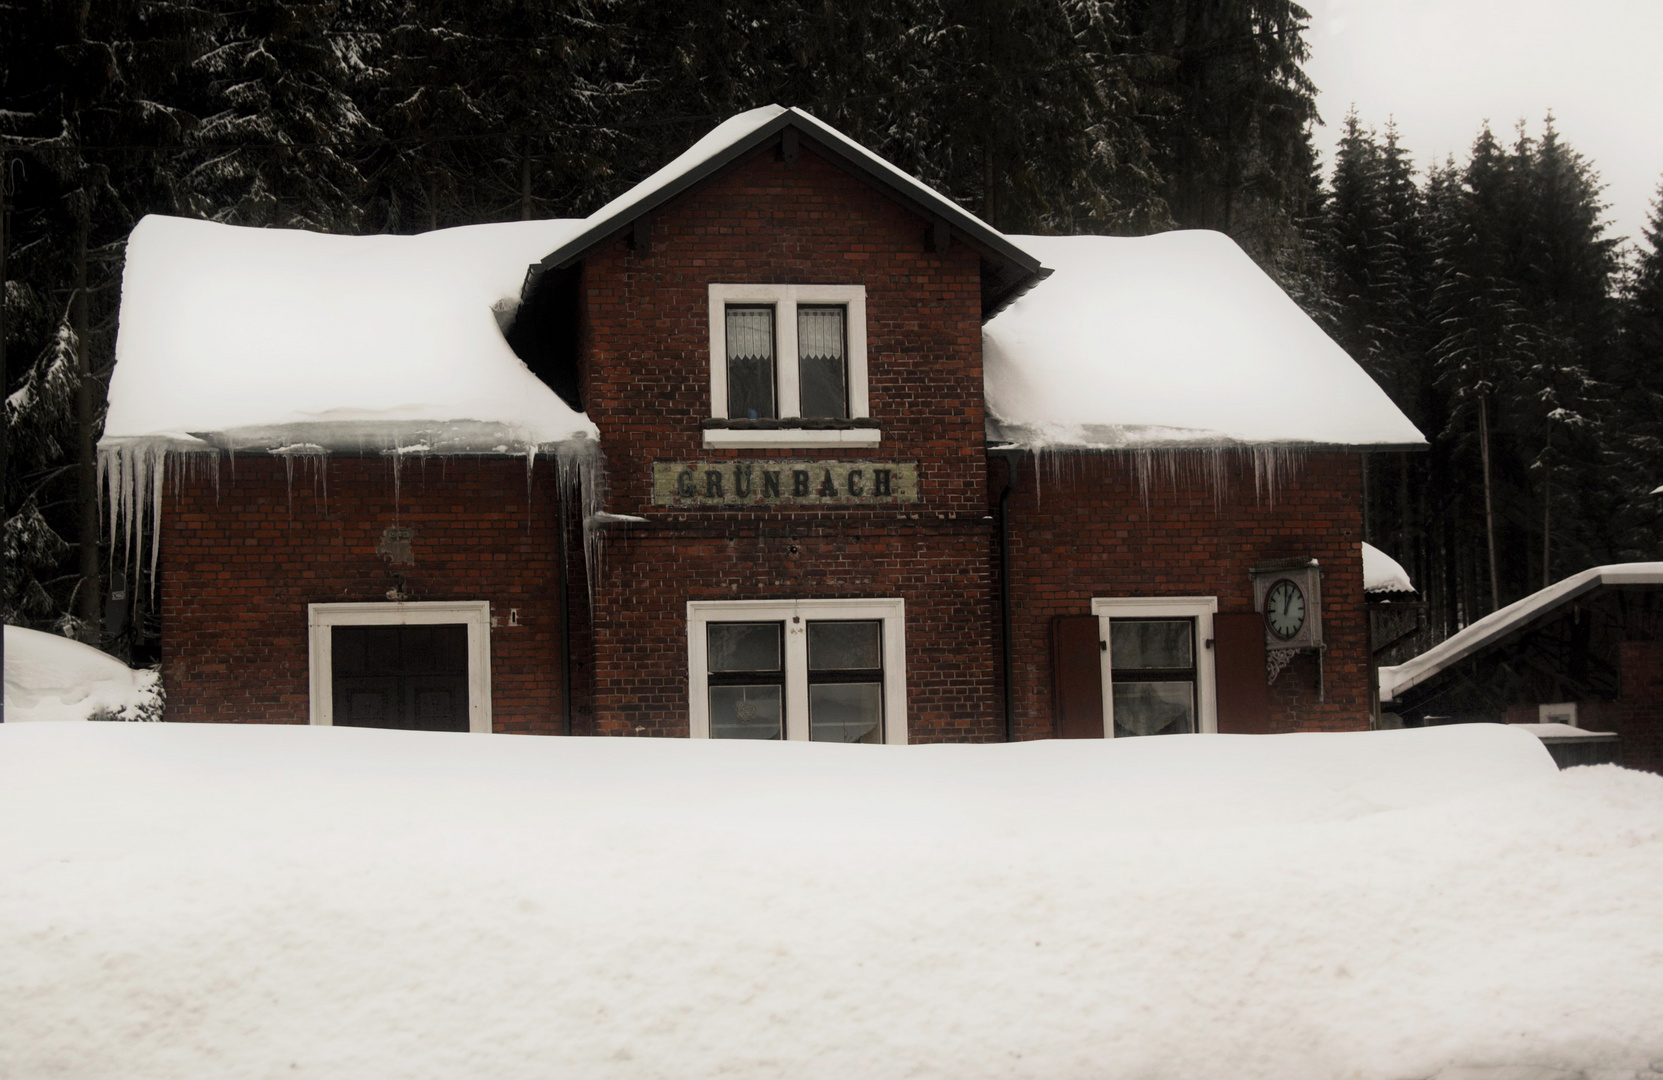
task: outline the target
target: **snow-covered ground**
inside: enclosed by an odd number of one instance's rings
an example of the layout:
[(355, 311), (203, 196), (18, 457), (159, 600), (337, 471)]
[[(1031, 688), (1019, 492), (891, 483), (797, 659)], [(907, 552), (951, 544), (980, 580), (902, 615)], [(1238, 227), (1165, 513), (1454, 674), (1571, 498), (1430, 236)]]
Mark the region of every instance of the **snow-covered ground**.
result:
[(48, 720), (161, 720), (163, 697), (159, 674), (152, 670), (134, 670), (108, 654), (81, 642), (8, 624), (4, 628), (4, 691), (5, 719), (9, 722)]
[(1366, 733), (895, 747), (479, 736), (302, 727), (36, 724), (0, 727), (0, 1077), (364, 1077), (1221, 1078), (1526, 1080), (1663, 1076), (1663, 778), (1604, 766), (1558, 773), (1534, 736), (1493, 725)]

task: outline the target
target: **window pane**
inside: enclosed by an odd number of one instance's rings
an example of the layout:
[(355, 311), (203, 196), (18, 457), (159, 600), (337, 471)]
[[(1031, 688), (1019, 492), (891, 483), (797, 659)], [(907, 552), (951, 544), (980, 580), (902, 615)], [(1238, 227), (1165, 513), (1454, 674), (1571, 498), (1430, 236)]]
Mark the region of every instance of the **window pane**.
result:
[(879, 743), (881, 739), (882, 703), (882, 683), (830, 683), (812, 684), (809, 688), (809, 736), (811, 740), (847, 743)]
[(714, 686), (709, 688), (710, 737), (715, 738), (737, 738), (775, 740), (782, 739), (782, 688), (777, 685), (757, 685), (753, 686)]
[(808, 627), (808, 663), (811, 671), (873, 670), (882, 668), (880, 621), (811, 621)]
[(845, 309), (841, 307), (799, 307), (798, 312), (799, 383), (801, 415), (805, 417), (846, 418), (848, 414), (846, 388), (845, 342), (844, 334)]
[(781, 669), (780, 623), (709, 623), (707, 627), (707, 667), (710, 672), (734, 672), (739, 671), (776, 672)]
[(1194, 683), (1186, 681), (1127, 682), (1115, 681), (1113, 685), (1114, 737), (1165, 734), (1194, 733)]
[(764, 306), (730, 306), (726, 310), (728, 413), (731, 418), (775, 418), (774, 387), (774, 308)]
[(1110, 629), (1111, 668), (1117, 670), (1159, 668), (1192, 668), (1192, 620), (1145, 621), (1111, 620)]

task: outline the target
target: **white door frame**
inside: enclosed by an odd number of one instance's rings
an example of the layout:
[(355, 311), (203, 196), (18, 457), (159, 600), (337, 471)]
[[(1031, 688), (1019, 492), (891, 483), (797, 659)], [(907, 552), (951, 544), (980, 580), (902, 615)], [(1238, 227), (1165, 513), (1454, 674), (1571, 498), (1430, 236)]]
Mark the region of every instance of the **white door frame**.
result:
[(490, 633), (490, 605), (488, 600), (409, 602), (330, 603), (308, 604), (310, 724), (333, 726), (332, 629), (336, 626), (465, 624), (467, 628), (468, 664), (469, 732), (478, 733), (492, 732)]

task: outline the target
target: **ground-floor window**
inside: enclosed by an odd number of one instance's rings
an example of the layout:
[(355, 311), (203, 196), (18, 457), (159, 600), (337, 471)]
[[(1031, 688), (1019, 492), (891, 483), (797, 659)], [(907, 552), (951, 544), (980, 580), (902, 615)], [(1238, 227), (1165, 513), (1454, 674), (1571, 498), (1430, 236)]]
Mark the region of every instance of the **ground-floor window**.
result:
[(808, 740), (853, 743), (906, 742), (903, 600), (862, 600), (690, 602), (688, 606), (690, 713), (692, 737)]
[(312, 724), (387, 728), (489, 732), (491, 728), (489, 637), (489, 605), (487, 601), (309, 604), (310, 672), (310, 716)]
[(1056, 616), (1051, 623), (1051, 690), (1057, 736), (1063, 739), (1122, 739), (1129, 736), (1165, 736), (1217, 731), (1217, 642), (1214, 633), (1219, 602), (1215, 596), (1161, 596), (1157, 597), (1100, 597), (1092, 600), (1090, 616)]
[(1217, 610), (1216, 597), (1165, 597), (1161, 598), (1105, 598), (1092, 600), (1092, 612), (1098, 620), (1103, 733), (1111, 737), (1217, 731), (1213, 620)]

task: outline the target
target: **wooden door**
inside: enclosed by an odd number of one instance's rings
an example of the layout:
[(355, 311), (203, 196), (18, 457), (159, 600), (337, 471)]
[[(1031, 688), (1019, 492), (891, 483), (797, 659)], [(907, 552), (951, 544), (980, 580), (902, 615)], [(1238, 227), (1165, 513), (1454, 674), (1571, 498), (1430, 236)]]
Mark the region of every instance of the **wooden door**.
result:
[(467, 626), (463, 624), (340, 626), (332, 627), (333, 708), (335, 725), (464, 732), (469, 730)]

